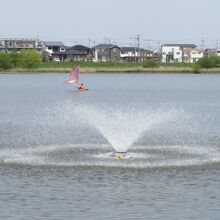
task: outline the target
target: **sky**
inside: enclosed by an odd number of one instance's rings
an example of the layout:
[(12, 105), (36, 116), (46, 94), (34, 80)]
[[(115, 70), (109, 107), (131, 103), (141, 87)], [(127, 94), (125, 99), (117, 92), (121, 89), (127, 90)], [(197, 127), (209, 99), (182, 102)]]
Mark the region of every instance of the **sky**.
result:
[(164, 43), (193, 43), (200, 47), (220, 47), (220, 30), (219, 26), (220, 16), (219, 10), (220, 6), (220, 0), (0, 0), (0, 38), (38, 38), (45, 41), (62, 41), (68, 45), (82, 44), (88, 46), (93, 46), (99, 43), (113, 43), (122, 46), (134, 46), (137, 42), (137, 36), (139, 36), (141, 47), (150, 49), (155, 48)]

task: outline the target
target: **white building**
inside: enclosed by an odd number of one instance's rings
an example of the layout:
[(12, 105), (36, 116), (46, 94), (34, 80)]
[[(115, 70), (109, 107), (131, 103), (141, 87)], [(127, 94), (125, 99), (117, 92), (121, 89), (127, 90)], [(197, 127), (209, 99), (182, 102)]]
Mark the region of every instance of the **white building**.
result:
[(130, 47), (121, 47), (121, 61), (130, 62), (142, 62), (146, 60), (149, 60), (153, 58), (153, 52), (149, 50), (146, 50), (142, 48)]
[(185, 49), (184, 50), (184, 60), (182, 60), (186, 63), (194, 63), (198, 61), (199, 59), (203, 58), (204, 54), (204, 50), (203, 49), (195, 48), (187, 48)]
[(184, 50), (188, 49), (192, 49), (196, 48), (196, 45), (192, 44), (163, 44), (161, 48), (162, 56), (161, 61), (164, 63), (177, 63), (184, 62)]
[(41, 40), (33, 38), (1, 38), (0, 41), (0, 51), (9, 52), (14, 51), (29, 50), (33, 50), (42, 51), (43, 47), (43, 43)]
[(220, 56), (220, 49), (208, 48), (206, 50), (205, 48), (204, 54), (207, 56)]
[(48, 52), (51, 56), (53, 53), (60, 52), (65, 52), (65, 47), (63, 43), (64, 42), (56, 41), (45, 41), (43, 42), (44, 46), (44, 51)]

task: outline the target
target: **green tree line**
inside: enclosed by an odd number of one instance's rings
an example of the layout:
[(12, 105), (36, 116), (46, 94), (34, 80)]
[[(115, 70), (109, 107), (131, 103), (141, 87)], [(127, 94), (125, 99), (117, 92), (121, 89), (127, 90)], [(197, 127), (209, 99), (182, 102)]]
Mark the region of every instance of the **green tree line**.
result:
[(0, 52), (0, 70), (15, 69), (21, 68), (29, 70), (27, 69), (49, 68), (58, 68), (67, 67), (71, 68), (72, 65), (79, 65), (82, 67), (98, 67), (117, 68), (132, 67), (155, 68), (162, 67), (160, 66), (167, 67), (176, 67), (178, 68), (191, 67), (193, 72), (199, 73), (201, 68), (216, 68), (220, 67), (220, 57), (216, 56), (209, 56), (201, 58), (198, 62), (194, 64), (188, 63), (161, 63), (157, 61), (152, 60), (148, 60), (141, 63), (133, 63), (99, 62), (98, 63), (89, 61), (87, 62), (42, 62), (42, 58), (43, 54), (34, 50), (23, 50), (19, 52), (13, 51), (8, 53)]
[(215, 55), (211, 56), (206, 57), (206, 56), (200, 59), (197, 63), (197, 65), (198, 65), (203, 68), (213, 68), (220, 67), (220, 57), (218, 56), (213, 56)]
[(23, 50), (19, 52), (13, 51), (9, 53), (0, 52), (0, 70), (5, 70), (9, 69), (18, 68), (20, 67), (26, 69), (38, 68), (41, 64), (42, 57), (41, 53), (34, 50)]
[(216, 68), (220, 67), (220, 57), (219, 57), (215, 55), (211, 56), (205, 56), (197, 61), (193, 66), (193, 72), (195, 73), (199, 73), (201, 72), (201, 68), (208, 68), (206, 69)]

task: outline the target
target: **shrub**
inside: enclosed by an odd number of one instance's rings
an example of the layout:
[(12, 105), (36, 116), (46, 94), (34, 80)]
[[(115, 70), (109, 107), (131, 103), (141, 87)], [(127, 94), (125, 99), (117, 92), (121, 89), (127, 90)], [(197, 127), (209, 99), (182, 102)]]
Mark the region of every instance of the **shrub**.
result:
[(204, 57), (200, 59), (197, 63), (197, 64), (203, 68), (210, 68), (219, 67), (220, 65), (220, 57), (216, 56), (211, 56), (209, 57)]
[(148, 60), (144, 62), (142, 66), (145, 68), (153, 68), (158, 67), (158, 63), (156, 61), (152, 60)]
[(24, 67), (22, 68), (30, 69), (39, 67), (42, 61), (41, 60), (41, 53), (38, 52), (33, 50), (22, 50), (19, 54), (19, 61), (18, 59), (19, 66)]
[(12, 66), (16, 68), (19, 61), (19, 56), (18, 52), (14, 51), (13, 51), (9, 53), (10, 59), (11, 57), (11, 62)]
[(194, 64), (192, 69), (193, 73), (200, 73), (201, 69), (200, 65), (196, 64)]
[(0, 69), (3, 70), (9, 69), (11, 66), (11, 59), (9, 55), (5, 53), (2, 53), (1, 51), (0, 56)]

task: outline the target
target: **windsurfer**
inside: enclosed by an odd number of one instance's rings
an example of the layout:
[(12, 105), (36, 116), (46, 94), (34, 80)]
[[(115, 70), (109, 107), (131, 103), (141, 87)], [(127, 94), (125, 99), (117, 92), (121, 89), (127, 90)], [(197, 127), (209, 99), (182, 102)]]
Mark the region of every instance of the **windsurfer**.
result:
[(79, 91), (85, 91), (86, 90), (84, 84), (82, 82), (78, 88)]

